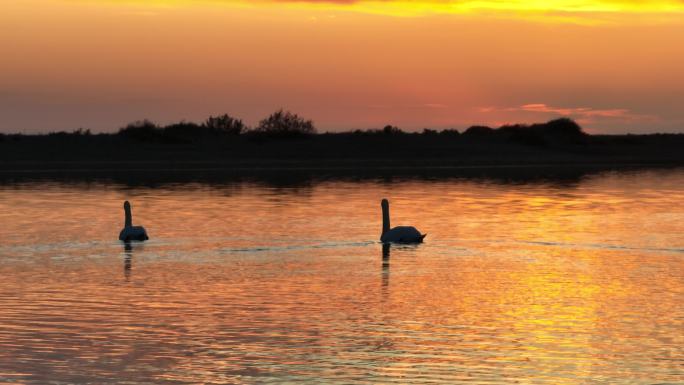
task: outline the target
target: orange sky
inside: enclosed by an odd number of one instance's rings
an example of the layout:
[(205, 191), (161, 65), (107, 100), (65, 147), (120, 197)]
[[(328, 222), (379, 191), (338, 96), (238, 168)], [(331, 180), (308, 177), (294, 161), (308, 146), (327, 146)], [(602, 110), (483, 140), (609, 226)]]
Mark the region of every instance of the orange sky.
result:
[(280, 106), (313, 119), (320, 131), (397, 125), (405, 129), (464, 127), (474, 124), (544, 121), (561, 115), (576, 118), (589, 132), (684, 132), (684, 1), (657, 1), (447, 1), (324, 1), (140, 0), (4, 0), (0, 6), (0, 132), (29, 132), (89, 128), (99, 131), (113, 130), (132, 120), (148, 118), (163, 124), (184, 119), (198, 122), (209, 115), (226, 112), (253, 124)]

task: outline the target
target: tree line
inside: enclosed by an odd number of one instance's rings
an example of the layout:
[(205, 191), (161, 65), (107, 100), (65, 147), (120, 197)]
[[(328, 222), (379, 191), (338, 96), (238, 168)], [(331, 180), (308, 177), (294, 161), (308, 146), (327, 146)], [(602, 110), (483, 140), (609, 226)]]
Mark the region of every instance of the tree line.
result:
[[(254, 140), (302, 139), (319, 134), (313, 122), (289, 111), (280, 109), (262, 120), (254, 127), (248, 127), (242, 120), (226, 114), (208, 117), (203, 123), (181, 122), (163, 126), (159, 126), (148, 120), (133, 122), (120, 129), (117, 134), (138, 141), (189, 142), (205, 138), (235, 136), (245, 136)], [(496, 128), (478, 125), (470, 127), (462, 132), (452, 128), (440, 130), (426, 128), (419, 132), (406, 132), (393, 125), (387, 125), (380, 129), (355, 130), (346, 132), (328, 133), (318, 135), (350, 135), (355, 137), (420, 135), (430, 137), (461, 137), (465, 139), (506, 141), (532, 145), (541, 145), (565, 143), (583, 144), (588, 136), (576, 122), (568, 118), (560, 118), (548, 122), (529, 125), (520, 124), (506, 125)]]
[(155, 139), (165, 139), (185, 141), (201, 137), (250, 135), (256, 137), (289, 139), (306, 137), (318, 133), (312, 121), (304, 118), (294, 113), (280, 109), (259, 122), (257, 126), (252, 128), (247, 126), (242, 120), (226, 114), (215, 116), (211, 116), (201, 123), (188, 122), (184, 121), (164, 126), (159, 126), (148, 120), (137, 121), (129, 124), (119, 130), (117, 134), (129, 138), (146, 141), (155, 141)]
[[(170, 143), (187, 143), (199, 141), (241, 136), (256, 140), (302, 139), (318, 135), (349, 136), (359, 137), (380, 136), (393, 137), (411, 135), (419, 135), (427, 137), (461, 137), (465, 139), (481, 141), (505, 141), (533, 145), (542, 145), (564, 143), (581, 144), (585, 142), (588, 136), (576, 122), (568, 118), (561, 118), (542, 123), (528, 125), (522, 124), (506, 125), (496, 128), (478, 125), (470, 127), (462, 132), (452, 128), (440, 130), (426, 128), (419, 132), (406, 132), (393, 125), (387, 125), (380, 129), (371, 129), (319, 134), (312, 120), (286, 110), (280, 109), (263, 119), (255, 127), (249, 127), (240, 119), (227, 114), (212, 116), (200, 123), (184, 121), (161, 126), (147, 119), (129, 123), (113, 134), (98, 134), (102, 135), (114, 135), (130, 140), (145, 142)], [(54, 132), (46, 135), (50, 137), (81, 137), (93, 135), (90, 130), (79, 129), (70, 133), (64, 132)], [(23, 135), (14, 135), (0, 134), (0, 142), (12, 136), (17, 139)]]

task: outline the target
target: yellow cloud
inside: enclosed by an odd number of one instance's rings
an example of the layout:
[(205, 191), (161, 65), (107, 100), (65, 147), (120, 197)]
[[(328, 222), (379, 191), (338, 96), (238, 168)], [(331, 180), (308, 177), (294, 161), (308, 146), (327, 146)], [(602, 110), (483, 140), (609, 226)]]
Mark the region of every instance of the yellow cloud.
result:
[[(684, 2), (669, 0), (637, 1), (604, 0), (600, 1), (564, 0), (516, 0), (510, 1), (488, 0), (435, 0), (419, 1), (403, 0), (399, 1), (385, 0), (254, 0), (247, 1), (243, 0), (97, 0), (103, 3), (141, 6), (172, 7), (194, 6), (211, 4), (216, 5), (236, 6), (245, 8), (278, 7), (333, 12), (351, 12), (400, 17), (419, 17), (435, 15), (484, 15), (496, 17), (528, 19), (545, 22), (576, 22), (584, 24), (597, 22), (620, 21), (621, 18), (644, 22), (681, 21), (684, 14)], [(93, 0), (83, 0), (92, 4)]]
[(663, 13), (668, 12), (684, 12), (684, 3), (677, 1), (642, 1), (638, 2), (620, 1), (579, 1), (557, 0), (508, 1), (486, 0), (440, 1), (392, 1), (362, 0), (353, 2), (324, 2), (320, 1), (292, 2), (301, 4), (305, 3), (322, 7), (332, 7), (343, 8), (369, 12), (391, 14), (399, 16), (412, 16), (432, 14), (470, 13), (474, 12), (491, 11), (513, 12), (522, 11), (567, 12), (571, 13), (580, 12), (598, 13), (603, 12)]

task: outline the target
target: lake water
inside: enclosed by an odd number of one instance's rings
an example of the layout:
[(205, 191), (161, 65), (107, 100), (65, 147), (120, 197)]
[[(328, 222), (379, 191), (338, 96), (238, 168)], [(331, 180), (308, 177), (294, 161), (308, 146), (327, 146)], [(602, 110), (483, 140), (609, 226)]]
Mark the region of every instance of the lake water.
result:
[[(341, 383), (554, 384), (683, 384), (684, 376), (684, 170), (601, 173), (573, 180), (502, 183), (485, 179), (316, 181), (291, 186), (252, 182), (166, 184), (152, 188), (101, 182), (81, 183), (35, 182), (0, 184), (0, 384), (120, 384)], [(381, 247), (380, 198), (390, 198), (393, 225), (413, 225), (429, 235), (423, 245)], [(122, 202), (128, 198), (132, 203), (134, 224), (145, 225), (152, 240), (127, 246), (116, 240), (123, 223)]]

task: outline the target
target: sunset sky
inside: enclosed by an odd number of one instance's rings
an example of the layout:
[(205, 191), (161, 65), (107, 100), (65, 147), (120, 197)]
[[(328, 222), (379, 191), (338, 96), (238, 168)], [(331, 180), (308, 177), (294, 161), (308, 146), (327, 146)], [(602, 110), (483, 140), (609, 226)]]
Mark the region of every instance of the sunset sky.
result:
[(42, 132), (88, 128), (97, 131), (112, 131), (131, 121), (147, 118), (163, 124), (181, 120), (200, 121), (212, 114), (227, 113), (245, 120), (250, 126), (281, 106), (311, 119), (322, 132), (395, 125), (407, 130), (454, 127), (461, 129), (471, 125), (545, 121), (560, 116), (571, 116), (592, 133), (684, 132), (684, 0), (524, 1), (476, 0), (391, 1), (341, 0), (334, 1), (132, 0), (3, 0), (0, 6), (0, 132)]

